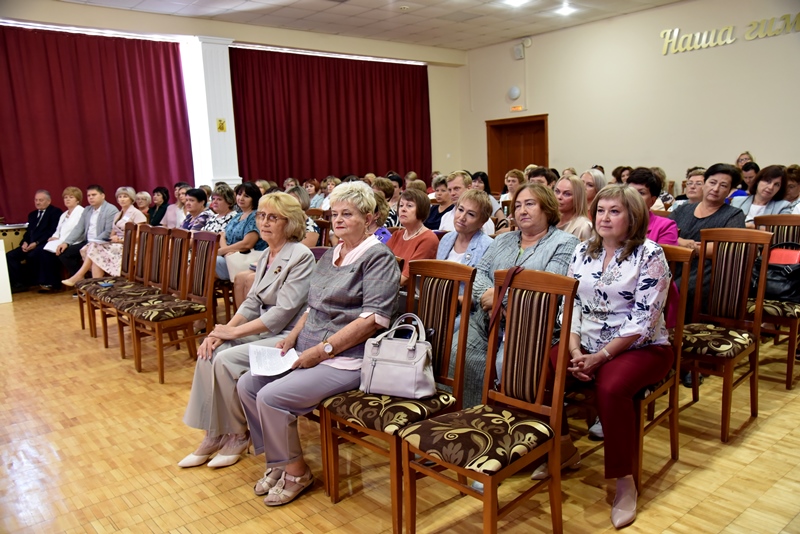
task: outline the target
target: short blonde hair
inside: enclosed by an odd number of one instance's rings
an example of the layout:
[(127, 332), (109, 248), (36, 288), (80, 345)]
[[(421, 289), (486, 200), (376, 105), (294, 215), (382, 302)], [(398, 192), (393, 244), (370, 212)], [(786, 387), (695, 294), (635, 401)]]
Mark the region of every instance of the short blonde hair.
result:
[(447, 183), (451, 182), (461, 175), (465, 188), (468, 189), (472, 186), (472, 179), (470, 175), (465, 171), (453, 171), (447, 178)]
[(305, 233), (306, 215), (303, 211), (299, 201), (291, 195), (281, 192), (277, 192), (271, 194), (262, 196), (259, 201), (257, 210), (262, 211), (269, 208), (277, 213), (278, 215), (287, 219), (287, 224), (285, 228), (285, 236), (288, 241), (301, 242), (305, 237)]
[(136, 193), (135, 189), (129, 186), (122, 186), (117, 189), (115, 194), (115, 198), (121, 195), (125, 195), (129, 197), (133, 203), (136, 199)]
[(79, 204), (82, 200), (82, 192), (78, 187), (70, 186), (65, 188), (62, 194), (62, 198), (66, 196), (72, 196), (77, 199)]
[(378, 177), (372, 182), (372, 187), (380, 190), (383, 194), (386, 200), (391, 199), (394, 193), (394, 186), (392, 182), (386, 178), (382, 177)]
[(407, 188), (413, 188), (417, 189), (422, 192), (427, 194), (427, 187), (424, 181), (418, 179), (414, 179), (407, 184)]
[(389, 205), (385, 198), (380, 193), (373, 191), (373, 193), (376, 204), (376, 207), (374, 212), (376, 217), (376, 224), (378, 228), (383, 227), (388, 217), (390, 209)]
[(331, 206), (335, 203), (350, 203), (365, 216), (373, 214), (375, 210), (375, 197), (374, 192), (367, 183), (359, 181), (345, 183), (336, 186), (329, 196)]
[(487, 193), (476, 189), (470, 189), (460, 195), (460, 196), (455, 209), (465, 201), (469, 201), (475, 203), (478, 208), (478, 215), (481, 225), (485, 224), (491, 216), (493, 211), (493, 206)]
[(136, 193), (136, 201), (140, 198), (146, 201), (147, 205), (149, 206), (152, 202), (152, 198), (150, 194), (146, 191), (141, 191)]

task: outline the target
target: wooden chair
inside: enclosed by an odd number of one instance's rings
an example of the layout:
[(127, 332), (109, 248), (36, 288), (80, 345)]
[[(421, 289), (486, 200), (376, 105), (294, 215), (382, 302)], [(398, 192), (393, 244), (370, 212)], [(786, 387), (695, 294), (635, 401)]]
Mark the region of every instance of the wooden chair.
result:
[[(164, 289), (165, 268), (167, 259), (169, 240), (169, 229), (161, 227), (148, 227), (140, 229), (140, 236), (145, 236), (141, 241), (145, 248), (137, 251), (143, 260), (145, 271), (144, 279), (141, 283), (134, 281), (119, 284), (110, 288), (90, 288), (89, 293), (95, 303), (100, 314), (103, 333), (104, 348), (108, 348), (108, 329), (107, 318), (112, 317), (118, 317), (116, 302), (133, 300), (162, 293)], [(120, 342), (121, 358), (125, 358), (123, 330), (122, 325), (118, 323), (118, 331), (120, 335)]]
[[(186, 341), (192, 358), (196, 358), (196, 339), (206, 334), (194, 333), (193, 322), (199, 320), (205, 320), (207, 326), (214, 324), (213, 307), (216, 252), (219, 241), (219, 234), (207, 232), (194, 232), (191, 241), (191, 259), (187, 281), (182, 298), (166, 295), (139, 305), (127, 311), (130, 316), (137, 362), (141, 362), (141, 336), (152, 335), (156, 340), (159, 382), (164, 384), (164, 347)], [(170, 334), (170, 340), (165, 343), (163, 337), (165, 333)], [(180, 332), (184, 333), (183, 339), (176, 336)]]
[[(732, 392), (749, 378), (751, 416), (756, 417), (758, 413), (758, 360), (762, 314), (761, 307), (756, 307), (754, 314), (748, 317), (746, 306), (755, 259), (760, 254), (763, 261), (759, 280), (756, 301), (763, 301), (767, 266), (766, 256), (772, 233), (756, 230), (723, 228), (701, 230), (701, 242), (693, 310), (693, 323), (684, 325), (682, 356), (684, 367), (691, 371), (693, 402), (699, 401), (698, 372), (723, 377), (720, 438), (723, 443), (729, 440)], [(734, 370), (747, 357), (749, 361), (746, 370), (734, 380)], [(708, 259), (711, 264), (711, 280), (705, 280), (703, 267)], [(707, 306), (703, 306), (703, 290), (707, 284), (709, 290)], [(713, 245), (713, 254), (706, 254), (708, 245)]]
[(665, 218), (669, 218), (671, 212), (664, 210), (650, 210), (650, 213), (654, 215), (660, 216)]
[(440, 230), (434, 230), (434, 234), (435, 234), (439, 241), (448, 233), (448, 231)]
[[(476, 272), (474, 268), (452, 262), (432, 260), (417, 260), (410, 263), (409, 291), (406, 306), (407, 310), (415, 310), (425, 328), (434, 332), (427, 340), (432, 344), (433, 367), (437, 383), (447, 387), (447, 391), (440, 389), (432, 397), (418, 400), (375, 394), (367, 394), (357, 389), (327, 398), (321, 405), (321, 430), (324, 445), (323, 462), (327, 492), (334, 504), (339, 501), (339, 440), (349, 441), (362, 446), (389, 458), (393, 532), (399, 533), (401, 529), (402, 513), (400, 448), (402, 444), (397, 432), (405, 426), (437, 414), (460, 409), (472, 286)], [(459, 309), (461, 316), (453, 378), (448, 376), (451, 360), (451, 346)], [(419, 307), (415, 306), (414, 280), (419, 291)], [(458, 304), (459, 288), (464, 285), (462, 304)], [(366, 440), (364, 436), (381, 441), (383, 447)]]
[(320, 234), (322, 238), (321, 242), (321, 246), (328, 247), (331, 245), (330, 238), (331, 224), (330, 220), (320, 219), (316, 219), (315, 222), (320, 230)]
[[(800, 328), (800, 304), (788, 301), (766, 300), (762, 301), (762, 308), (766, 323), (774, 326), (762, 327), (762, 332), (774, 335), (774, 345), (778, 344), (780, 340), (780, 335), (786, 333), (780, 329), (784, 326), (789, 327), (788, 340), (786, 376), (785, 382), (786, 390), (793, 389), (795, 357), (798, 344), (798, 335)], [(800, 244), (800, 216), (793, 214), (758, 216), (754, 221), (757, 228), (773, 233), (772, 244), (789, 243), (795, 243)], [(748, 313), (753, 314), (756, 307), (756, 299), (748, 299)]]
[(503, 214), (507, 217), (511, 215), (512, 211), (512, 200), (505, 200), (500, 203)]
[(120, 276), (85, 279), (77, 282), (75, 286), (79, 307), (81, 328), (85, 330), (84, 308), (85, 304), (88, 317), (90, 337), (97, 337), (96, 319), (90, 296), (87, 293), (90, 288), (109, 283), (114, 285), (136, 279), (135, 275), (140, 272), (143, 280), (144, 270), (144, 262), (135, 262), (135, 256), (138, 226), (132, 222), (127, 222), (122, 233), (124, 237), (120, 272)]
[[(637, 445), (633, 462), (633, 478), (641, 494), (642, 465), (644, 442), (644, 436), (669, 417), (669, 426), (671, 459), (678, 460), (679, 454), (679, 408), (680, 368), (684, 321), (688, 289), (690, 263), (694, 253), (691, 249), (675, 246), (661, 245), (669, 265), (674, 279), (681, 274), (681, 284), (678, 290), (677, 303), (668, 298), (666, 310), (675, 305), (677, 316), (672, 338), (673, 352), (675, 356), (673, 366), (668, 375), (660, 383), (649, 386), (634, 399), (636, 418), (636, 435)], [(655, 416), (656, 401), (663, 395), (668, 395), (667, 406)]]
[(231, 319), (236, 309), (236, 304), (234, 301), (234, 283), (230, 280), (225, 280), (217, 278), (214, 283), (213, 314), (216, 323), (218, 301), (221, 298), (223, 302), (225, 314), (225, 323), (227, 324)]
[(315, 220), (323, 217), (324, 212), (322, 209), (318, 208), (309, 208), (306, 212), (307, 216), (308, 216)]
[[(502, 375), (498, 391), (494, 387), (500, 320), (490, 329), (482, 405), (425, 420), (407, 427), (400, 432), (403, 442), (404, 517), (407, 533), (414, 534), (416, 527), (416, 473), (427, 475), (483, 502), (483, 533), (494, 534), (498, 529), (497, 522), (546, 485), (549, 489), (552, 531), (562, 533), (560, 433), (562, 419), (565, 382), (569, 357), (567, 343), (559, 343), (558, 358), (553, 380), (550, 380), (549, 358), (552, 334), (558, 313), (559, 301), (563, 298), (563, 332), (569, 332), (573, 302), (579, 281), (563, 276), (537, 271), (523, 271), (515, 277), (509, 288)], [(529, 466), (547, 453), (550, 478), (537, 482), (501, 507), (498, 498), (498, 486), (504, 480)], [(495, 295), (499, 294), (509, 271), (495, 271)], [(483, 484), (483, 493), (466, 484), (467, 476)], [(453, 470), (458, 476), (458, 481), (438, 469)]]

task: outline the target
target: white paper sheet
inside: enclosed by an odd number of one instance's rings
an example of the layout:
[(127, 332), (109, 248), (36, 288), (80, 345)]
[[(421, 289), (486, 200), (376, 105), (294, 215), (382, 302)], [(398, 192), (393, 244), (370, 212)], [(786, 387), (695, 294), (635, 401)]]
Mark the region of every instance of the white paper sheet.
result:
[(275, 376), (287, 372), (298, 358), (298, 355), (294, 349), (287, 351), (285, 355), (281, 356), (281, 349), (276, 348), (250, 345), (249, 350), (250, 368), (253, 375), (258, 376)]

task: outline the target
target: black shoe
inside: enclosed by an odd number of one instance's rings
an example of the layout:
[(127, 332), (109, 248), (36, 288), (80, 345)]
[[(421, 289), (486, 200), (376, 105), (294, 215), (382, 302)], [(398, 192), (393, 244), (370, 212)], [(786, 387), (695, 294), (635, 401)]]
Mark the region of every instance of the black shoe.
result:
[(54, 286), (47, 285), (40, 285), (40, 289), (38, 291), (39, 294), (43, 294), (56, 292), (55, 291), (53, 287)]
[(12, 286), (11, 288), (11, 292), (12, 294), (24, 292), (28, 291), (29, 288), (26, 286)]
[[(692, 388), (692, 376), (691, 371), (682, 376), (681, 381), (684, 387), (688, 388)], [(704, 381), (704, 377), (702, 374), (698, 374), (698, 385), (702, 385)]]

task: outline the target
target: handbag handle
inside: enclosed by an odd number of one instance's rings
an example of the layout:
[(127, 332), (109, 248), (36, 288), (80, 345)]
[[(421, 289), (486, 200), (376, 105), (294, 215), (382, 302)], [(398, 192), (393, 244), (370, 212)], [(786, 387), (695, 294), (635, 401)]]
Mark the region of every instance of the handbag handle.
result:
[(510, 269), (509, 269), (499, 295), (494, 295), (494, 303), (489, 324), (489, 332), (491, 332), (493, 326), (499, 316), (500, 310), (502, 307), (502, 301), (513, 279), (516, 275), (524, 270), (524, 267), (520, 266), (516, 266)]
[[(403, 325), (410, 326), (414, 328), (419, 330), (419, 341), (426, 341), (425, 329), (420, 318), (416, 314), (412, 313), (404, 313), (397, 318), (394, 323), (392, 328)], [(417, 326), (409, 325), (408, 323), (404, 323), (403, 320), (410, 318), (415, 321)]]
[(371, 341), (373, 348), (379, 346), (383, 339), (387, 338), (392, 334), (400, 330), (411, 330), (413, 335), (408, 339), (407, 348), (410, 351), (414, 351), (418, 338), (417, 328), (414, 325), (403, 324), (394, 327), (380, 335)]

